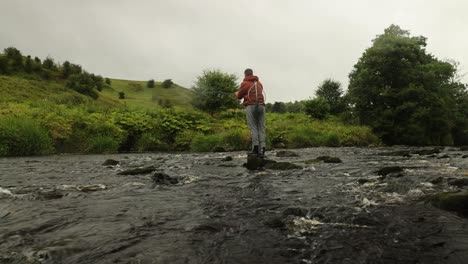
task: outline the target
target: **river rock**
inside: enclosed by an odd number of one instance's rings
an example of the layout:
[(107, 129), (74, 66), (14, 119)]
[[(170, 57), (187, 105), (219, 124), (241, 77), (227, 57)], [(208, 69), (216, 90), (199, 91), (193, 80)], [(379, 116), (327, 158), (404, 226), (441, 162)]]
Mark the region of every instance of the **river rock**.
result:
[(283, 216), (288, 216), (293, 215), (291, 216), (305, 217), (307, 216), (308, 210), (305, 208), (293, 207), (292, 207), (285, 209), (283, 212)]
[(458, 179), (452, 179), (448, 180), (448, 184), (454, 186), (461, 188), (467, 186), (468, 186), (468, 178), (460, 178)]
[(265, 225), (271, 228), (284, 228), (285, 226), (285, 224), (283, 220), (279, 217), (274, 217), (276, 218), (272, 218), (264, 222)]
[(436, 158), (439, 159), (443, 159), (450, 158), (450, 156), (448, 155), (443, 155)]
[(311, 159), (303, 161), (305, 164), (309, 164), (318, 163), (322, 161), (318, 159), (317, 159)]
[(276, 156), (279, 157), (298, 157), (300, 156), (296, 153), (292, 151), (284, 150), (285, 151), (280, 151), (276, 153)]
[(397, 166), (392, 166), (390, 167), (386, 167), (379, 169), (376, 173), (381, 176), (386, 176), (390, 174), (395, 174), (395, 176), (402, 176), (403, 170), (401, 167)]
[(461, 146), (460, 149), (460, 151), (468, 151), (468, 146)]
[(468, 153), (467, 155), (463, 155), (462, 158), (464, 159), (468, 158)]
[(263, 169), (266, 163), (269, 162), (276, 162), (274, 161), (269, 161), (264, 158), (264, 157), (256, 155), (250, 155), (250, 153), (247, 157), (247, 162), (245, 165), (246, 168), (250, 170), (259, 170)]
[(434, 148), (432, 149), (428, 149), (418, 150), (411, 153), (421, 155), (427, 155), (438, 154), (442, 151), (441, 150), (440, 148)]
[(220, 160), (223, 161), (232, 161), (233, 159), (231, 156), (227, 156), (222, 159)]
[(53, 189), (55, 190), (50, 190), (46, 191), (42, 190), (37, 193), (37, 198), (39, 199), (48, 200), (59, 199), (64, 197), (64, 195), (61, 191), (57, 190)]
[(321, 156), (316, 159), (319, 160), (320, 160), (324, 162), (325, 163), (342, 163), (341, 159), (340, 159), (336, 157), (325, 156)]
[(154, 166), (148, 166), (148, 167), (132, 169), (122, 171), (117, 174), (120, 175), (140, 175), (147, 174), (151, 173), (156, 170), (156, 167)]
[(107, 159), (102, 165), (105, 166), (115, 166), (119, 164), (120, 162), (116, 160), (111, 159)]
[(168, 185), (178, 184), (179, 182), (178, 178), (174, 177), (172, 177), (164, 173), (158, 172), (152, 176), (152, 180), (157, 184), (161, 184)]
[(443, 193), (435, 195), (429, 198), (429, 200), (433, 206), (437, 207), (437, 208), (458, 213), (464, 216), (468, 216), (468, 192), (460, 192), (456, 193)]

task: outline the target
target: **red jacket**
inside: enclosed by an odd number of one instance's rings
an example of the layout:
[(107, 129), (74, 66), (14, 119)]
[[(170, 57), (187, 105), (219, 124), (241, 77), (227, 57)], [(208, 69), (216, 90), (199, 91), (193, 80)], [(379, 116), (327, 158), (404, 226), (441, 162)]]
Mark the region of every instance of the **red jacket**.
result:
[[(243, 99), (243, 103), (245, 106), (258, 104), (263, 105), (265, 104), (264, 99), (263, 91), (263, 87), (257, 76), (251, 75), (247, 76), (247, 78), (246, 76), (241, 84), (239, 89), (236, 94), (237, 94), (237, 99)], [(255, 90), (255, 81), (257, 85)]]

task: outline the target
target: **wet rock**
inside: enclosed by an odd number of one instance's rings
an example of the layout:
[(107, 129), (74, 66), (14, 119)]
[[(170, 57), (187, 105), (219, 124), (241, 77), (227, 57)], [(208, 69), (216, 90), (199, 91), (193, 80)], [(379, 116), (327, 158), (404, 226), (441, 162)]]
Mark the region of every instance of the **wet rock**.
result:
[(464, 216), (468, 216), (468, 192), (460, 192), (456, 193), (443, 193), (435, 195), (429, 198), (429, 200), (433, 206), (437, 207), (437, 208), (458, 213)]
[(223, 147), (219, 146), (215, 146), (212, 150), (212, 152), (226, 152), (226, 149)]
[(336, 157), (325, 156), (321, 156), (316, 159), (322, 161), (325, 163), (342, 163), (341, 159), (340, 159)]
[(414, 154), (423, 155), (427, 155), (438, 154), (442, 151), (441, 150), (440, 148), (435, 148), (431, 149), (425, 149), (412, 152)]
[(40, 199), (47, 200), (60, 199), (64, 197), (64, 194), (58, 190), (55, 190), (43, 191), (42, 190), (37, 193), (37, 198)]
[(276, 153), (276, 156), (279, 157), (298, 157), (300, 156), (296, 153), (292, 151), (288, 151), (286, 150), (284, 151), (280, 151)]
[(266, 164), (269, 163), (274, 162), (276, 161), (270, 161), (265, 159), (264, 157), (256, 155), (248, 155), (247, 158), (247, 162), (245, 165), (246, 168), (250, 170), (259, 170), (263, 169)]
[(284, 212), (283, 210), (283, 216), (290, 216), (305, 217), (307, 216), (308, 210), (304, 208), (300, 208), (292, 207), (291, 208), (287, 208)]
[(164, 173), (158, 172), (152, 176), (152, 180), (157, 184), (161, 184), (168, 185), (178, 184), (179, 182), (178, 178), (174, 177), (172, 177)]
[(358, 179), (358, 183), (362, 185), (363, 184), (370, 182), (372, 181), (368, 179), (360, 178), (362, 179)]
[(448, 182), (449, 185), (455, 186), (461, 188), (467, 186), (468, 186), (468, 178), (460, 178), (458, 179), (450, 179)]
[(140, 175), (147, 174), (151, 173), (156, 170), (156, 167), (154, 166), (150, 166), (148, 167), (140, 168), (125, 170), (118, 173), (118, 175)]
[(438, 177), (436, 178), (429, 181), (429, 182), (433, 184), (438, 184), (442, 183), (443, 179), (443, 177)]
[(403, 170), (401, 167), (397, 166), (392, 166), (390, 167), (386, 167), (382, 168), (375, 172), (376, 173), (381, 176), (386, 176), (390, 174), (398, 175), (399, 177), (399, 175), (403, 176), (400, 174), (404, 171)]
[(460, 151), (468, 151), (468, 146), (461, 146), (460, 149)]
[(463, 159), (468, 158), (468, 153), (467, 155), (463, 155), (462, 157)]
[(201, 224), (192, 229), (194, 230), (192, 231), (200, 232), (217, 233), (227, 229), (231, 228), (231, 227), (225, 224), (219, 223), (209, 223), (207, 224)]
[(268, 220), (264, 222), (265, 225), (271, 228), (283, 228), (285, 227), (285, 223), (283, 222), (281, 218), (277, 217)]
[(111, 159), (107, 159), (102, 165), (105, 166), (114, 166), (119, 164), (120, 162), (116, 160)]
[(231, 156), (227, 156), (222, 159), (220, 160), (223, 161), (232, 161), (233, 159)]
[(274, 170), (287, 170), (302, 169), (302, 167), (298, 165), (288, 162), (277, 162), (271, 163), (273, 162), (269, 162), (264, 165), (264, 168)]
[(445, 155), (437, 157), (437, 159), (443, 159), (450, 158), (450, 156), (448, 155)]

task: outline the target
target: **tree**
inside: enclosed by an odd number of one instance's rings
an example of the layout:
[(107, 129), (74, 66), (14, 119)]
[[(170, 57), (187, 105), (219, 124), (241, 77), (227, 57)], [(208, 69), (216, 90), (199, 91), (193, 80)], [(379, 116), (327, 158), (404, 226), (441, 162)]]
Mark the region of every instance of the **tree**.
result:
[(325, 99), (321, 97), (320, 97), (313, 99), (304, 101), (304, 109), (306, 114), (313, 118), (317, 119), (322, 120), (326, 118), (330, 111), (330, 107)]
[(122, 90), (120, 93), (119, 91), (119, 99), (125, 99), (125, 94)]
[(278, 113), (285, 113), (286, 111), (286, 106), (284, 102), (274, 102), (274, 104), (272, 106), (271, 112)]
[(74, 74), (69, 77), (66, 83), (66, 87), (74, 90), (82, 94), (87, 95), (95, 99), (97, 99), (99, 95), (98, 94), (95, 89), (97, 88), (96, 85), (95, 81), (91, 75), (85, 72), (85, 73), (78, 74)]
[(0, 54), (0, 74), (8, 74), (10, 72), (9, 69), (8, 61), (6, 57)]
[(67, 78), (72, 74), (71, 63), (69, 61), (65, 61), (62, 65), (62, 77)]
[(28, 73), (32, 73), (33, 71), (33, 63), (34, 63), (30, 55), (28, 55), (25, 60), (24, 67), (25, 72)]
[(197, 77), (197, 80), (193, 88), (194, 96), (192, 103), (195, 107), (203, 111), (205, 111), (211, 114), (231, 108), (235, 108), (238, 103), (234, 95), (237, 89), (237, 79), (235, 75), (222, 72), (219, 70), (205, 70), (202, 75)]
[(13, 47), (9, 47), (5, 49), (4, 50), (4, 55), (9, 62), (11, 71), (18, 72), (16, 71), (21, 71), (23, 68), (23, 57), (20, 51), (17, 49)]
[(386, 144), (400, 144), (421, 145), (428, 144), (439, 145), (452, 144), (454, 140), (452, 134), (458, 109), (456, 98), (456, 88), (461, 86), (454, 78), (456, 74), (456, 67), (451, 63), (441, 61), (426, 52), (426, 38), (421, 36), (413, 37), (409, 32), (395, 25), (391, 25), (382, 35), (378, 35), (373, 41), (373, 45), (366, 50), (354, 67), (349, 76), (350, 80), (348, 92), (350, 101), (361, 123), (371, 126)]
[(162, 87), (165, 88), (170, 88), (173, 84), (172, 80), (171, 79), (167, 79), (162, 82)]
[(111, 80), (110, 79), (106, 77), (105, 79), (105, 83), (108, 85), (111, 85)]
[(315, 93), (316, 97), (322, 97), (327, 102), (330, 107), (330, 113), (336, 115), (344, 111), (344, 107), (342, 99), (343, 91), (341, 87), (341, 83), (332, 79), (325, 79), (319, 86)]
[(104, 87), (104, 78), (102, 76), (98, 75), (91, 74), (91, 76), (94, 81), (96, 87), (98, 91), (102, 91)]
[(52, 58), (48, 56), (43, 62), (43, 66), (46, 70), (47, 69), (51, 70), (55, 68), (55, 63), (53, 59), (54, 58)]
[(150, 88), (154, 88), (155, 87), (155, 83), (154, 79), (150, 79), (147, 83), (147, 87)]

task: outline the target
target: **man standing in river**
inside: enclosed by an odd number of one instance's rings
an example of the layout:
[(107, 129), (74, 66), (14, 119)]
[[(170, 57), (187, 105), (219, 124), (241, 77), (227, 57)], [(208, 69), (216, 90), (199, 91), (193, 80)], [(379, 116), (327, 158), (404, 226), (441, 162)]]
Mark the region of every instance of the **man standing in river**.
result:
[(260, 155), (264, 155), (266, 146), (265, 141), (265, 101), (263, 93), (263, 87), (257, 76), (253, 75), (253, 69), (247, 69), (243, 72), (245, 77), (236, 94), (237, 99), (243, 99), (243, 103), (246, 107), (246, 117), (252, 140), (252, 147), (251, 154)]

